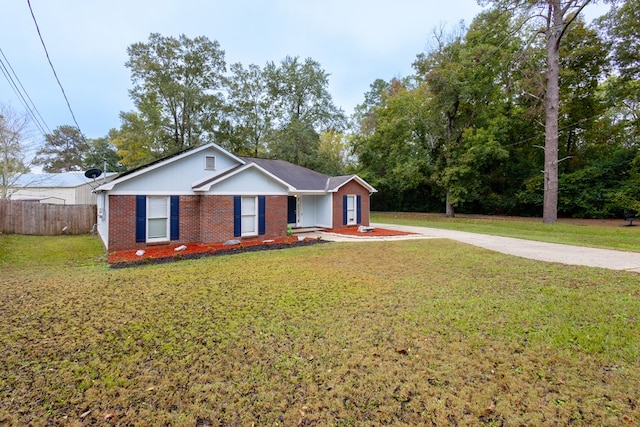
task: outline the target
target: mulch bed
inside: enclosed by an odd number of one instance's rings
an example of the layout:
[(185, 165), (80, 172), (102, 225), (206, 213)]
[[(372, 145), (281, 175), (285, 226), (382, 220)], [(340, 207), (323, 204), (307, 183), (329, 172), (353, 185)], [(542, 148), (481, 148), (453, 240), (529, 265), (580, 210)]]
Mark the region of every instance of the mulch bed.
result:
[[(235, 245), (190, 243), (184, 244), (175, 244), (148, 246), (143, 249), (144, 253), (138, 256), (138, 249), (110, 252), (108, 258), (108, 262), (112, 268), (130, 267), (140, 265), (171, 262), (187, 259), (196, 259), (208, 256), (228, 255), (246, 252), (281, 249), (329, 242), (325, 240), (307, 237), (301, 240), (297, 237), (285, 237), (266, 240), (245, 241)], [(415, 233), (375, 228), (366, 232), (359, 232), (357, 226), (345, 229), (327, 230), (332, 233), (349, 236), (372, 237), (384, 237), (410, 235)], [(182, 246), (187, 246), (182, 250), (175, 249)]]
[[(196, 259), (209, 256), (227, 255), (248, 252), (281, 249), (302, 246), (306, 246), (319, 243), (327, 243), (321, 239), (309, 238), (300, 241), (297, 237), (285, 237), (276, 239), (249, 241), (245, 241), (235, 245), (191, 243), (187, 244), (173, 244), (144, 247), (142, 255), (137, 255), (139, 249), (110, 252), (108, 258), (108, 262), (112, 268), (119, 268), (150, 264), (171, 262), (188, 259)], [(175, 250), (182, 246), (186, 246), (185, 250)]]

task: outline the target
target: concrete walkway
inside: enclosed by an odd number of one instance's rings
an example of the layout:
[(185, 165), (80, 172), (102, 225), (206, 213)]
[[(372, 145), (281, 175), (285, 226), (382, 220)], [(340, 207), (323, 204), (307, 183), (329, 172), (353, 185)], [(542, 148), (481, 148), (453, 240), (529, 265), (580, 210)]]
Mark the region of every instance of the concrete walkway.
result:
[(404, 240), (411, 239), (444, 238), (450, 239), (502, 253), (541, 261), (584, 266), (596, 267), (640, 273), (640, 253), (583, 247), (561, 244), (548, 243), (515, 238), (494, 236), (467, 232), (421, 227), (375, 223), (372, 227), (412, 232), (417, 234), (406, 236), (380, 237), (353, 237), (324, 232), (320, 233), (323, 239), (333, 241), (358, 241), (362, 242), (376, 240)]

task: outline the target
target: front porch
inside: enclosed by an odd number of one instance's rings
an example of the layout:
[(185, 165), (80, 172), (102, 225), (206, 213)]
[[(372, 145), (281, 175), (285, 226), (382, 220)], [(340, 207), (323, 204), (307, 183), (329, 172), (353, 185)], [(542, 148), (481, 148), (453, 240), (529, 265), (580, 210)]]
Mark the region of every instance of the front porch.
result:
[(311, 227), (292, 227), (292, 231), (294, 236), (302, 235), (319, 232), (326, 231), (329, 229), (322, 227), (309, 226)]

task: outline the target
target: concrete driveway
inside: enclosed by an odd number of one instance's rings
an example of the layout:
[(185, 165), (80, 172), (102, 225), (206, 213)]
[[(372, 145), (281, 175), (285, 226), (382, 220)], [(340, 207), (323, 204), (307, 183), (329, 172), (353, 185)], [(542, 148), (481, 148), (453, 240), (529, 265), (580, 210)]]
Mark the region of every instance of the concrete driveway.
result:
[(584, 266), (596, 267), (640, 273), (640, 253), (583, 247), (561, 244), (548, 243), (515, 238), (495, 236), (466, 232), (433, 228), (374, 223), (372, 227), (412, 232), (416, 234), (407, 236), (379, 237), (370, 237), (362, 236), (352, 237), (330, 233), (321, 233), (323, 239), (333, 241), (358, 241), (362, 242), (376, 240), (399, 240), (437, 238), (446, 238), (502, 253), (541, 261)]

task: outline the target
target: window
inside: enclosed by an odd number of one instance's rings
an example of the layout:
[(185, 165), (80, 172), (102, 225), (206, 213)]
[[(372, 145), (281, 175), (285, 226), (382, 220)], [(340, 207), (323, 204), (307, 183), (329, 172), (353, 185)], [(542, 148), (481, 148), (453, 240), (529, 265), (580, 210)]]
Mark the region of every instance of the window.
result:
[(343, 225), (354, 225), (362, 223), (362, 197), (359, 195), (343, 195), (343, 203), (342, 207), (343, 211)]
[(180, 220), (179, 216), (180, 206), (179, 196), (148, 197), (144, 195), (137, 195), (135, 205), (135, 217), (136, 221), (135, 234), (135, 238), (137, 243), (147, 242), (175, 240), (179, 240), (180, 230)]
[(356, 195), (347, 195), (346, 198), (346, 212), (347, 218), (346, 225), (353, 225), (357, 224), (356, 207)]
[(257, 197), (242, 197), (241, 214), (242, 219), (241, 228), (241, 236), (253, 235), (257, 235)]
[(147, 197), (147, 241), (162, 241), (169, 240), (169, 197)]
[(266, 232), (266, 196), (234, 196), (234, 209), (233, 213), (234, 229), (234, 237), (247, 236), (264, 235)]
[(216, 168), (216, 160), (215, 156), (211, 155), (207, 155), (206, 157), (205, 155), (205, 170), (215, 170)]

